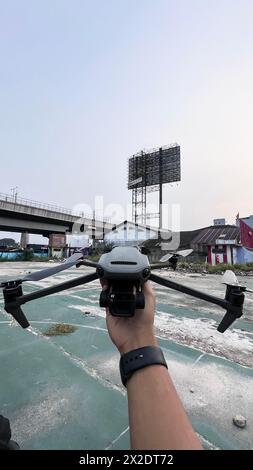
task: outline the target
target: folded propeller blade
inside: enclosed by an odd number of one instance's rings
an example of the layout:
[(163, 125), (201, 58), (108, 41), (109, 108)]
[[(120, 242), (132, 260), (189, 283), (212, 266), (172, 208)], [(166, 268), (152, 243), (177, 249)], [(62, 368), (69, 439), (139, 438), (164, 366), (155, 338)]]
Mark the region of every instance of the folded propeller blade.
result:
[(232, 270), (226, 270), (222, 278), (221, 283), (231, 286), (236, 286), (241, 287), (244, 292), (246, 292), (253, 293), (253, 291), (252, 289), (248, 289), (247, 287), (240, 284), (235, 274)]
[(160, 259), (159, 261), (161, 262), (165, 262), (169, 260), (173, 255), (173, 253), (169, 253), (165, 255), (161, 258)]
[(77, 264), (80, 259), (83, 258), (83, 254), (80, 252), (76, 253), (75, 253), (64, 262), (62, 264), (38, 271), (35, 272), (24, 276), (21, 280), (22, 281), (38, 281), (58, 273), (59, 272), (63, 271)]
[(238, 279), (237, 278), (235, 274), (232, 270), (226, 270), (223, 276), (222, 275), (221, 283), (228, 285), (232, 285), (236, 286), (239, 285)]

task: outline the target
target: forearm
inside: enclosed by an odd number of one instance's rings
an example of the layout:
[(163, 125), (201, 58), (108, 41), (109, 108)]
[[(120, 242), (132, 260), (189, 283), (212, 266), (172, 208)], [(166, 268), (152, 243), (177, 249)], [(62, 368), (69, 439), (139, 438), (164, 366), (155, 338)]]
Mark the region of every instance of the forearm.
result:
[(159, 365), (153, 365), (140, 370), (134, 373), (127, 383), (131, 447), (133, 449), (174, 449), (202, 449), (201, 445), (191, 425), (166, 368)]
[[(136, 450), (197, 449), (202, 449), (201, 445), (191, 425), (166, 368), (162, 365), (151, 365), (139, 369), (134, 367), (129, 369), (135, 370), (132, 375), (127, 371), (128, 365), (124, 371), (125, 365), (130, 361), (139, 359), (131, 355), (121, 359), (120, 367), (123, 372), (123, 383), (127, 385), (131, 447)], [(145, 309), (136, 310), (135, 315), (130, 318), (119, 318), (112, 316), (108, 310), (106, 317), (107, 325), (110, 336), (122, 356), (141, 348), (158, 346), (155, 335), (154, 328), (155, 298), (150, 282), (144, 283), (143, 290), (145, 297)], [(155, 360), (150, 362), (163, 364), (163, 358)]]

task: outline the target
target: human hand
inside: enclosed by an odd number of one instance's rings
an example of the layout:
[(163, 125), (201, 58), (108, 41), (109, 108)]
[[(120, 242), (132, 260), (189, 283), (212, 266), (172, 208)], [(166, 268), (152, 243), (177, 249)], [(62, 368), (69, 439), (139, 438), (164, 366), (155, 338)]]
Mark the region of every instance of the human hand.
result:
[[(116, 317), (111, 315), (108, 308), (106, 310), (106, 321), (109, 334), (112, 341), (118, 349), (121, 354), (124, 354), (132, 350), (147, 346), (156, 346), (157, 344), (154, 332), (155, 297), (150, 281), (144, 282), (143, 291), (145, 298), (145, 309), (136, 309), (134, 316), (126, 318), (122, 317)], [(107, 289), (107, 284), (103, 282), (103, 290)]]

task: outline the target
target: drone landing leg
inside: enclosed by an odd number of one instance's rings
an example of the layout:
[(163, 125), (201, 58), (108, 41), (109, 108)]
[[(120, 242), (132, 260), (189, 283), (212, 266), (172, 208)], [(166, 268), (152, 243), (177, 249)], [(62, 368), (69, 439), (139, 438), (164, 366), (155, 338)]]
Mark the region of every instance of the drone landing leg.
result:
[(5, 304), (4, 309), (14, 317), (23, 328), (26, 328), (30, 325), (20, 307), (27, 302), (43, 297), (71, 288), (91, 282), (98, 278), (97, 273), (92, 273), (87, 275), (68, 281), (43, 289), (28, 294), (17, 296), (12, 296), (9, 288), (9, 293), (7, 287), (6, 289)]

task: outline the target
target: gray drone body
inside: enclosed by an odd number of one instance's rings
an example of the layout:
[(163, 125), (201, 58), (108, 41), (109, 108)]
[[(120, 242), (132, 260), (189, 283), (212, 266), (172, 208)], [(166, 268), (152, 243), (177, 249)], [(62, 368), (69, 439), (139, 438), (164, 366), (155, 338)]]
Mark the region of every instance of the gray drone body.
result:
[(141, 283), (145, 282), (148, 278), (150, 274), (150, 266), (148, 258), (146, 255), (141, 253), (138, 247), (132, 246), (127, 247), (115, 247), (108, 253), (103, 254), (100, 258), (97, 269), (98, 276), (103, 279), (113, 280), (137, 280)]
[(100, 306), (108, 308), (111, 314), (115, 316), (130, 317), (134, 315), (136, 309), (144, 309), (145, 305), (145, 298), (142, 289), (144, 282), (149, 278), (151, 270), (148, 257), (140, 251), (138, 247), (125, 247), (115, 247), (108, 253), (102, 255), (97, 266), (97, 274), (102, 280), (106, 281), (106, 289), (102, 290), (100, 297)]

